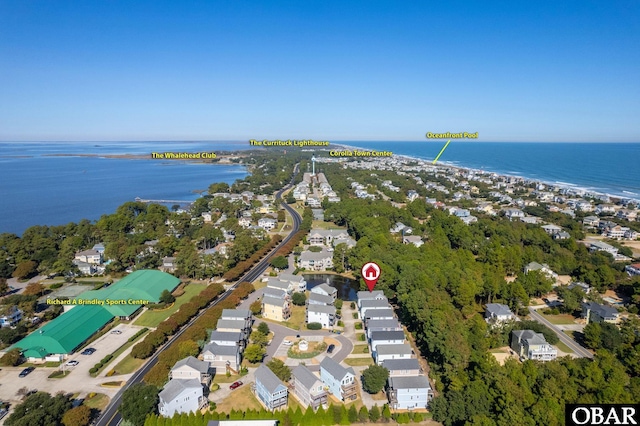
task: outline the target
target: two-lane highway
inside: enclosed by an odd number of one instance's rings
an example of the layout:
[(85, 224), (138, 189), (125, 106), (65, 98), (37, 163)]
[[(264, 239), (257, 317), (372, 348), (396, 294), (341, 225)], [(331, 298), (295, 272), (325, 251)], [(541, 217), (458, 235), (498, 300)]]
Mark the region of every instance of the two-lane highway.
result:
[[(251, 282), (258, 278), (266, 270), (269, 265), (269, 261), (272, 256), (278, 249), (291, 240), (300, 227), (302, 220), (299, 214), (292, 208), (283, 202), (282, 205), (291, 215), (293, 219), (293, 224), (291, 232), (283, 239), (281, 243), (270, 252), (259, 262), (244, 275), (232, 286), (228, 290), (215, 300), (206, 308), (200, 311), (188, 324), (183, 327), (174, 335), (138, 370), (118, 393), (114, 397), (98, 419), (96, 423), (97, 426), (116, 426), (120, 424), (122, 420), (121, 416), (117, 411), (122, 401), (122, 395), (131, 385), (141, 382), (143, 378), (147, 373), (157, 362), (159, 355), (165, 350), (207, 310), (228, 297), (240, 282), (248, 281)], [(288, 189), (293, 186), (293, 182), (299, 171), (299, 163), (294, 166), (294, 172), (290, 183), (276, 193), (276, 200), (282, 200), (282, 194)]]
[(529, 307), (529, 312), (533, 320), (537, 322), (541, 323), (548, 327), (555, 332), (561, 341), (567, 345), (577, 356), (582, 357), (593, 359), (594, 355), (589, 351), (585, 348), (580, 345), (575, 341), (568, 336), (560, 329), (555, 325), (549, 321), (540, 314), (533, 308)]

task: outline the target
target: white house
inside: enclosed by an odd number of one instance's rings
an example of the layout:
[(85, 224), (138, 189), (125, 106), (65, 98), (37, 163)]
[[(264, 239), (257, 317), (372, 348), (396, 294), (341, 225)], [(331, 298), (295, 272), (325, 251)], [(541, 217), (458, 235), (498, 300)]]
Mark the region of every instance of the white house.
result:
[(557, 349), (547, 343), (543, 334), (535, 332), (531, 330), (513, 330), (511, 334), (511, 348), (522, 358), (534, 360), (547, 361), (555, 359), (557, 356)]
[(397, 377), (416, 376), (420, 375), (421, 371), (418, 359), (412, 358), (410, 359), (395, 359), (387, 360), (383, 361), (382, 366), (386, 368), (389, 372), (389, 377)]
[(258, 226), (263, 229), (267, 231), (270, 231), (275, 228), (277, 224), (277, 220), (276, 220), (272, 218), (260, 218), (258, 221)]
[(75, 259), (86, 263), (98, 265), (102, 263), (102, 257), (101, 253), (96, 250), (90, 249), (75, 253)]
[(331, 229), (327, 230), (321, 229), (312, 229), (309, 234), (307, 239), (310, 245), (319, 245), (332, 246), (335, 239), (336, 240), (345, 239), (349, 238), (347, 231), (343, 229)]
[(286, 282), (288, 282), (293, 285), (293, 291), (304, 292), (306, 289), (307, 283), (303, 276), (286, 273), (281, 273), (278, 277), (279, 280)]
[(213, 330), (210, 335), (209, 343), (215, 343), (219, 345), (228, 346), (244, 346), (245, 341), (244, 341), (242, 333), (238, 332), (222, 332), (217, 330)]
[(403, 329), (401, 325), (396, 318), (392, 319), (379, 319), (369, 320), (366, 325), (367, 338), (370, 339), (373, 332), (380, 331), (402, 331)]
[(361, 291), (357, 292), (357, 300), (358, 310), (360, 307), (361, 301), (366, 300), (382, 299), (386, 299), (382, 290), (375, 290), (373, 291)]
[(324, 248), (319, 252), (303, 251), (299, 258), (299, 267), (307, 270), (311, 270), (320, 271), (329, 269), (333, 268), (333, 253), (328, 251)]
[(0, 317), (0, 327), (10, 327), (16, 324), (22, 319), (23, 313), (18, 307), (14, 305), (15, 306), (6, 307)]
[(323, 295), (318, 293), (310, 292), (308, 300), (308, 304), (327, 305), (331, 305), (334, 303), (334, 299), (330, 296)]
[(558, 276), (555, 272), (551, 270), (547, 264), (541, 264), (537, 262), (531, 262), (525, 266), (524, 270), (525, 274), (526, 274), (532, 271), (538, 271), (540, 272), (550, 279), (557, 280)]
[(590, 248), (589, 246), (590, 251), (603, 251), (611, 254), (614, 256), (618, 254), (618, 249), (604, 242), (600, 241), (595, 241), (590, 243)]
[(353, 400), (357, 399), (357, 393), (355, 376), (355, 372), (352, 367), (345, 368), (329, 357), (324, 357), (320, 364), (320, 373), (322, 382), (329, 388), (329, 392), (341, 401)]
[(324, 295), (332, 297), (333, 298), (334, 302), (337, 297), (337, 289), (327, 284), (319, 284), (311, 289), (310, 292)]
[(158, 410), (160, 415), (166, 417), (171, 417), (177, 413), (183, 413), (196, 412), (208, 403), (208, 399), (203, 396), (203, 387), (200, 381), (196, 379), (183, 380), (177, 379), (172, 379), (166, 384), (164, 388), (159, 394), (159, 399)]
[(371, 320), (381, 320), (379, 319), (386, 320), (395, 319), (393, 311), (390, 307), (386, 309), (370, 309), (366, 311), (365, 316), (361, 319), (364, 319), (367, 324)]
[(412, 377), (389, 377), (388, 382), (388, 392), (390, 408), (395, 409), (425, 409), (430, 401), (433, 397), (433, 392), (428, 379), (424, 376), (416, 376)]
[(328, 395), (324, 385), (321, 380), (304, 365), (299, 365), (291, 371), (292, 376), (293, 394), (299, 400), (303, 407), (311, 406), (315, 410), (327, 403)]
[(509, 321), (516, 320), (517, 318), (510, 309), (507, 305), (501, 304), (490, 303), (486, 305), (485, 317), (485, 321), (490, 324), (502, 324)]
[(421, 247), (424, 243), (420, 237), (418, 236), (406, 236), (404, 237), (403, 238), (403, 244), (412, 244), (417, 247)]
[(391, 308), (386, 297), (384, 299), (364, 300), (360, 303), (360, 307), (359, 312), (360, 318), (367, 318), (367, 312), (374, 309), (389, 309)]
[(209, 362), (199, 360), (192, 355), (176, 362), (172, 368), (169, 375), (169, 379), (183, 379), (181, 380), (197, 379), (203, 384), (208, 385), (211, 379), (211, 375), (209, 369), (210, 365)]
[(375, 360), (378, 365), (382, 365), (385, 360), (398, 359), (409, 359), (413, 357), (413, 350), (409, 344), (403, 343), (405, 344), (381, 344), (376, 347)]
[(203, 360), (209, 363), (211, 367), (216, 369), (216, 373), (225, 372), (228, 367), (238, 373), (241, 360), (241, 356), (240, 347), (238, 346), (221, 345), (216, 343), (208, 343), (202, 350)]
[(336, 308), (330, 305), (326, 305), (308, 304), (306, 312), (306, 320), (307, 324), (315, 322), (322, 324), (322, 328), (332, 328), (335, 322)]
[(371, 333), (370, 343), (371, 347), (372, 353), (375, 353), (377, 345), (382, 345), (401, 344), (405, 343), (405, 336), (403, 331), (376, 331)]

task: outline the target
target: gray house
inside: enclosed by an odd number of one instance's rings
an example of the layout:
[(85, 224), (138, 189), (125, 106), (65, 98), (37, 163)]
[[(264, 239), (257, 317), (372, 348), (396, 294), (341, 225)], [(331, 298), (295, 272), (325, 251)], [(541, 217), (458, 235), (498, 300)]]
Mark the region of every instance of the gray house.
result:
[(513, 330), (511, 334), (511, 348), (522, 358), (533, 360), (547, 361), (555, 359), (557, 356), (557, 349), (547, 343), (545, 338), (541, 333), (537, 333), (531, 330)]
[(273, 411), (281, 407), (286, 407), (288, 402), (288, 389), (269, 368), (264, 365), (260, 365), (255, 373), (255, 383), (253, 389), (257, 398), (261, 401), (268, 410)]
[(490, 324), (495, 325), (503, 324), (503, 323), (517, 319), (516, 317), (507, 305), (501, 304), (491, 303), (486, 304), (485, 321)]
[(320, 379), (305, 366), (299, 364), (292, 372), (292, 376), (293, 392), (296, 397), (305, 408), (311, 406), (315, 411), (319, 406), (327, 403), (328, 395), (324, 385)]
[(367, 338), (371, 339), (371, 334), (376, 331), (402, 331), (403, 329), (398, 320), (394, 318), (395, 319), (372, 319), (368, 321), (366, 329), (367, 333)]
[(424, 376), (416, 376), (412, 377), (390, 377), (388, 380), (388, 395), (391, 409), (423, 409), (427, 407), (428, 403), (433, 397), (433, 393), (428, 379)]
[(416, 376), (420, 375), (421, 371), (418, 359), (410, 358), (412, 359), (390, 359), (383, 361), (382, 366), (386, 368), (389, 372), (390, 377)]
[(376, 331), (371, 333), (371, 339), (370, 341), (372, 352), (375, 352), (377, 346), (381, 344), (403, 344), (405, 341), (405, 336), (403, 331)]
[(202, 384), (208, 385), (211, 379), (211, 375), (209, 370), (210, 366), (209, 362), (199, 360), (192, 356), (190, 356), (175, 363), (170, 372), (169, 379), (198, 379)]
[(381, 344), (376, 346), (376, 351), (374, 355), (377, 364), (380, 365), (386, 360), (399, 359), (409, 359), (413, 357), (413, 350), (409, 344)]
[(240, 347), (234, 346), (220, 345), (216, 343), (209, 343), (204, 348), (202, 352), (203, 360), (209, 363), (211, 367), (215, 368), (218, 374), (223, 371), (225, 374), (228, 368), (238, 373), (241, 360), (241, 355)]
[(332, 394), (341, 401), (352, 400), (357, 399), (357, 394), (355, 376), (355, 372), (352, 367), (345, 368), (331, 358), (326, 356), (320, 363), (320, 369), (322, 382), (327, 386)]
[(199, 380), (195, 379), (186, 380), (172, 379), (166, 384), (164, 388), (159, 394), (159, 399), (158, 410), (160, 415), (166, 417), (171, 417), (177, 413), (183, 413), (196, 412), (209, 402), (203, 395), (203, 387)]
[(587, 319), (587, 323), (592, 322), (600, 322), (617, 323), (619, 319), (619, 313), (616, 308), (609, 306), (599, 304), (595, 302), (588, 302), (582, 304), (582, 317)]

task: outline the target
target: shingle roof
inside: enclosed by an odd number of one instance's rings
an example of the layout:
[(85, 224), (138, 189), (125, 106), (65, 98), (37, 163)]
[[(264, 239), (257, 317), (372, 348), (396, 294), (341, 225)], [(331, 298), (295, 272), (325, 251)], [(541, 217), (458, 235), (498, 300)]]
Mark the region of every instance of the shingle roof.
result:
[(411, 358), (409, 359), (391, 359), (383, 361), (382, 366), (386, 368), (390, 371), (399, 370), (419, 370), (420, 368), (418, 359)]
[(219, 319), (216, 328), (219, 329), (223, 328), (226, 329), (231, 329), (242, 330), (245, 328), (246, 322), (245, 320), (235, 320), (223, 319)]
[(360, 304), (362, 308), (391, 308), (386, 297), (383, 299), (375, 299), (361, 300)]
[(326, 357), (320, 362), (320, 367), (328, 372), (332, 376), (341, 382), (347, 374), (351, 374), (355, 377), (355, 373), (352, 367), (345, 368), (338, 363), (330, 357)]
[(357, 297), (358, 301), (369, 300), (384, 297), (384, 293), (380, 290), (370, 292), (368, 291), (361, 291), (357, 292)]
[(276, 392), (280, 386), (284, 387), (283, 383), (277, 377), (269, 368), (264, 365), (260, 365), (255, 372), (255, 380), (258, 381), (272, 394)]
[(286, 300), (282, 299), (275, 298), (268, 295), (265, 295), (262, 300), (262, 304), (282, 307), (288, 303)]
[(292, 372), (292, 376), (296, 378), (296, 380), (300, 382), (306, 389), (311, 389), (317, 381), (321, 380), (315, 375), (306, 367), (302, 365), (298, 365), (298, 366), (294, 368)]
[(224, 309), (222, 313), (221, 318), (230, 319), (236, 318), (237, 319), (247, 319), (251, 318), (252, 313), (248, 310), (238, 309)]
[(389, 377), (389, 384), (391, 388), (396, 390), (399, 389), (430, 389), (431, 387), (428, 380), (425, 376), (414, 376), (410, 377)]
[(309, 301), (313, 300), (324, 304), (329, 305), (333, 303), (333, 298), (329, 296), (323, 294), (317, 293), (310, 293), (309, 296)]
[(172, 379), (165, 386), (163, 390), (159, 393), (159, 397), (162, 402), (168, 403), (173, 400), (177, 397), (185, 390), (197, 388), (202, 388), (202, 385), (198, 379), (190, 379), (186, 380), (182, 379)]
[(239, 347), (237, 346), (223, 345), (219, 345), (215, 343), (208, 343), (203, 349), (203, 353), (208, 351), (215, 355), (235, 356), (239, 352)]
[(400, 327), (399, 321), (398, 320), (394, 318), (395, 319), (373, 319), (367, 322), (367, 329), (376, 328), (385, 328)]
[(322, 290), (327, 293), (330, 294), (336, 293), (337, 291), (337, 289), (327, 284), (323, 284), (325, 283), (315, 286), (311, 291), (312, 292), (314, 292), (315, 289)]
[(172, 368), (172, 370), (176, 369), (185, 365), (186, 365), (202, 373), (207, 373), (209, 369), (209, 362), (199, 360), (192, 356), (188, 357), (183, 359), (176, 362)]
[(266, 296), (274, 297), (279, 299), (283, 299), (286, 295), (286, 291), (279, 289), (271, 287), (265, 287), (263, 290), (263, 295)]
[(392, 317), (394, 316), (393, 311), (393, 310), (389, 308), (390, 309), (370, 309), (366, 311), (365, 316), (367, 318), (383, 318)]
[(412, 349), (410, 345), (406, 344), (381, 344), (376, 346), (376, 351), (378, 355), (403, 354), (412, 354)]
[(210, 341), (216, 341), (239, 342), (242, 338), (242, 333), (238, 332), (223, 332), (215, 330), (211, 332)]
[(310, 304), (308, 305), (307, 306), (307, 310), (311, 312), (314, 312), (330, 314), (335, 315), (336, 311), (335, 307), (331, 305), (326, 305)]
[(487, 312), (496, 316), (513, 315), (513, 314), (510, 309), (507, 305), (502, 304), (488, 303), (490, 304), (486, 304), (486, 310)]
[(373, 331), (371, 334), (371, 341), (378, 341), (395, 340), (393, 341), (400, 340), (404, 340), (405, 336), (403, 331)]

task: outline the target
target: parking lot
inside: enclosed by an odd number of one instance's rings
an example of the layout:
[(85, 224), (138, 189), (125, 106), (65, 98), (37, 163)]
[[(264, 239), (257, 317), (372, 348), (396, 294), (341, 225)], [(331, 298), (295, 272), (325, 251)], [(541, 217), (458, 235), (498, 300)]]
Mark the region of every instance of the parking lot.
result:
[[(105, 356), (114, 352), (142, 327), (122, 324), (113, 329), (121, 331), (121, 335), (109, 332), (87, 346), (95, 348), (96, 352), (91, 355), (79, 355), (83, 348), (68, 357), (65, 363), (72, 359), (80, 362), (76, 367), (51, 367), (37, 366), (34, 371), (20, 379), (19, 374), (26, 367), (3, 367), (0, 371), (0, 400), (9, 402), (14, 405), (20, 402), (21, 397), (16, 395), (20, 388), (25, 387), (30, 390), (35, 389), (53, 394), (61, 390), (70, 393), (79, 393), (83, 396), (90, 392), (98, 392), (113, 396), (119, 389), (101, 388), (100, 384), (108, 380), (104, 376), (108, 369), (104, 369), (99, 377), (93, 378), (89, 375), (89, 370)], [(47, 378), (51, 373), (59, 369), (69, 372), (65, 377), (53, 379)]]

